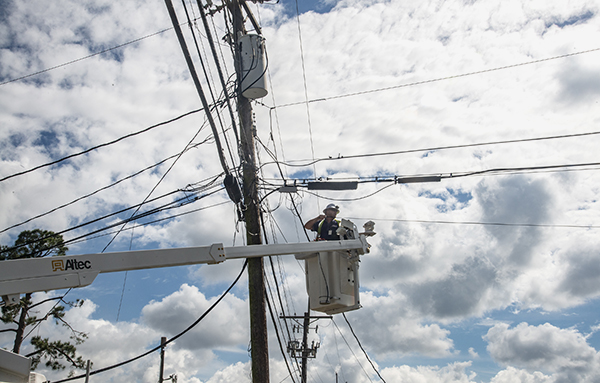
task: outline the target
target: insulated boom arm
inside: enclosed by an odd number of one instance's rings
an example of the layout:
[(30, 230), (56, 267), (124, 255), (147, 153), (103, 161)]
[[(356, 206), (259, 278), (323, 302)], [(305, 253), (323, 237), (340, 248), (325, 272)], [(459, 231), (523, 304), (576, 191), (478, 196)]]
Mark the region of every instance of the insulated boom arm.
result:
[(213, 264), (222, 262), (227, 259), (248, 258), (276, 255), (293, 254), (307, 254), (325, 251), (350, 251), (358, 255), (368, 252), (368, 245), (365, 235), (361, 234), (358, 239), (301, 243), (260, 245), (233, 247), (225, 247), (221, 244), (214, 244), (210, 246), (121, 252), (24, 259), (20, 260), (5, 260), (0, 263), (0, 295), (6, 304), (13, 304), (18, 302), (20, 294), (86, 286), (92, 283), (99, 273), (104, 273), (199, 264)]

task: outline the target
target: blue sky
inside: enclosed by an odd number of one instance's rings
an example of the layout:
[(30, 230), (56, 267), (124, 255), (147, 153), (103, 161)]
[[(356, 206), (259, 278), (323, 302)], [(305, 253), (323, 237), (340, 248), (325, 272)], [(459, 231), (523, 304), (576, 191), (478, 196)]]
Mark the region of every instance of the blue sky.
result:
[[(385, 176), (442, 175), (442, 182), (418, 184), (360, 183), (358, 190), (269, 195), (265, 200), (268, 242), (306, 242), (302, 225), (333, 201), (359, 226), (370, 219), (376, 222), (371, 254), (363, 256), (360, 269), (362, 309), (346, 314), (360, 340), (387, 382), (527, 383), (594, 382), (600, 377), (598, 220), (600, 180), (597, 165), (561, 167), (597, 163), (600, 87), (599, 4), (585, 0), (566, 3), (559, 1), (299, 1), (299, 21), (294, 1), (250, 6), (262, 25), (268, 54), (269, 95), (254, 104), (263, 197), (282, 181), (276, 158), (286, 179), (319, 177), (343, 180), (364, 180)], [(174, 31), (155, 33), (172, 26), (163, 1), (95, 1), (55, 3), (5, 1), (0, 9), (0, 179), (152, 126), (201, 107)], [(142, 173), (56, 211), (0, 233), (0, 244), (10, 245), (21, 230), (37, 228), (61, 231), (155, 197), (167, 195), (141, 210), (159, 207), (185, 195), (204, 198), (142, 219), (167, 219), (131, 230), (129, 224), (106, 251), (211, 245), (244, 246), (244, 228), (220, 183), (222, 169), (204, 115), (196, 113), (69, 160), (0, 182), (0, 231), (89, 194), (147, 168)], [(239, 260), (220, 264), (100, 275), (91, 286), (69, 292), (68, 299), (85, 298), (83, 308), (68, 310), (68, 320), (90, 338), (77, 349), (98, 368), (133, 357), (158, 344), (161, 336), (173, 337), (196, 319), (230, 284), (243, 266)], [(196, 329), (167, 348), (166, 372), (187, 383), (249, 381), (247, 281), (244, 276), (222, 303)], [(309, 366), (309, 382), (333, 381), (335, 372), (351, 383), (379, 380), (339, 315), (310, 336), (323, 344)], [(307, 300), (302, 267), (293, 256), (273, 260), (288, 314), (304, 312)], [(157, 355), (102, 375), (103, 381), (153, 381), (158, 375)], [(271, 382), (290, 381), (273, 328), (270, 323)], [(218, 13), (212, 27), (227, 75), (234, 73), (222, 18)], [(109, 235), (69, 244), (71, 254), (102, 252), (113, 236)], [(130, 211), (63, 234), (69, 240), (130, 217)], [(239, 166), (234, 136), (224, 111), (227, 164)], [(66, 330), (48, 323), (35, 331), (53, 338), (68, 338)], [(152, 166), (183, 151), (191, 140), (195, 145), (178, 159)], [(189, 28), (184, 28), (195, 62), (200, 66)], [(42, 371), (53, 381), (66, 377), (67, 372)], [(209, 82), (218, 89), (216, 70), (211, 60)], [(144, 38), (102, 54), (84, 58), (101, 50)], [(10, 347), (10, 336), (0, 332), (0, 347)], [(206, 37), (200, 37), (200, 54), (208, 52)], [(181, 3), (174, 6), (181, 21), (186, 17)], [(274, 282), (269, 266), (267, 276), (274, 292)], [(35, 295), (41, 300), (58, 292)], [(197, 17), (195, 2), (188, 10)]]

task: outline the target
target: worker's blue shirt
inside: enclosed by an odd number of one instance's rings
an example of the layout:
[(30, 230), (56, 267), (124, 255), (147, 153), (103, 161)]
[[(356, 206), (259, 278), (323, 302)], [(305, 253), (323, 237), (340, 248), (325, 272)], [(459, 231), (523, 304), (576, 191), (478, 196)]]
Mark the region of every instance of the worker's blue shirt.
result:
[(317, 222), (313, 225), (312, 230), (313, 231), (317, 232), (317, 239), (324, 240), (339, 240), (340, 238), (337, 233), (337, 229), (339, 228), (340, 221), (334, 218), (329, 224), (325, 218), (321, 221)]

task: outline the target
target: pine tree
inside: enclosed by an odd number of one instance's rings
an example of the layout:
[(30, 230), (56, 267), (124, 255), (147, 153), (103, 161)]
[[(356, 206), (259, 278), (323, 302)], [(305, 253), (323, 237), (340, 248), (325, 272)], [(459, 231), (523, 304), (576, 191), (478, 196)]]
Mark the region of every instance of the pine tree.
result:
[[(71, 333), (71, 341), (64, 342), (60, 340), (55, 341), (39, 336), (33, 336), (30, 341), (34, 351), (24, 356), (32, 358), (32, 369), (36, 368), (42, 360), (46, 360), (45, 365), (54, 370), (61, 370), (66, 368), (65, 364), (71, 367), (85, 369), (85, 362), (81, 357), (76, 355), (76, 346), (85, 341), (87, 335), (74, 329), (71, 325), (64, 320), (65, 306), (80, 307), (83, 303), (83, 299), (72, 302), (64, 301), (64, 295), (47, 299), (34, 304), (31, 299), (33, 293), (26, 293), (17, 305), (2, 307), (2, 314), (0, 320), (6, 324), (15, 326), (0, 330), (0, 332), (15, 332), (15, 338), (12, 352), (20, 354), (22, 345), (31, 331), (26, 334), (26, 330), (37, 327), (40, 323), (50, 319), (70, 329)], [(36, 229), (21, 232), (12, 247), (6, 246), (0, 246), (0, 261), (5, 260), (65, 255), (68, 249), (61, 235), (51, 231)], [(40, 317), (36, 315), (36, 308), (50, 301), (56, 301), (55, 305), (47, 313)]]

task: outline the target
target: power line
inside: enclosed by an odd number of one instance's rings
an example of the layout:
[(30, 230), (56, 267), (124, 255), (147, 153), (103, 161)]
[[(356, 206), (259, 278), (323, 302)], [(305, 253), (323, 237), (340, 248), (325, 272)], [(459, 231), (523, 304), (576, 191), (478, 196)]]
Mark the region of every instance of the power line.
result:
[[(161, 30), (127, 42), (110, 48), (105, 49), (77, 59), (61, 64), (38, 71), (33, 73), (16, 78), (0, 83), (0, 86), (3, 85), (21, 80), (34, 76), (78, 62), (111, 51), (140, 41), (163, 33), (173, 29), (175, 27), (169, 27)], [(197, 19), (192, 20), (196, 21)], [(184, 25), (185, 23), (180, 24)]]
[[(293, 382), (295, 383), (294, 376), (287, 359), (282, 342), (282, 340), (278, 329), (277, 322), (275, 318), (269, 297), (267, 293), (267, 289), (265, 289), (265, 298), (267, 305), (276, 334), (281, 353), (284, 360), (290, 376)], [(267, 280), (267, 286), (268, 284), (268, 278)], [(287, 322), (285, 322), (285, 323), (287, 327)], [(270, 285), (269, 288), (270, 291)]]
[(348, 217), (348, 219), (381, 221), (396, 222), (413, 223), (436, 224), (465, 225), (497, 226), (520, 227), (556, 228), (573, 228), (596, 229), (600, 229), (600, 225), (585, 225), (563, 224), (547, 224), (525, 223), (488, 222), (466, 221), (457, 221), (435, 220), (404, 219), (384, 218), (370, 218)]
[[(296, 0), (296, 15), (298, 31), (300, 50), (302, 71), (304, 88), (305, 101), (308, 125), (309, 134), (311, 151), (313, 160), (314, 160), (315, 156), (313, 140), (311, 119), (309, 103), (308, 96), (307, 83), (305, 66), (304, 53), (303, 49), (301, 29), (300, 22), (300, 14), (299, 9), (298, 0)], [(313, 162), (313, 173), (315, 177), (317, 176), (315, 162)]]
[[(168, 209), (177, 208), (195, 202), (200, 199), (204, 198), (223, 190), (224, 188), (218, 190), (200, 197), (196, 197), (190, 201), (188, 197), (182, 198), (162, 206), (129, 218), (120, 221), (83, 235), (73, 238), (64, 243), (69, 243), (112, 228), (124, 224), (161, 212)], [(187, 202), (183, 202), (175, 206), (168, 206), (187, 199)], [(64, 232), (74, 230), (74, 228), (71, 228), (57, 234), (61, 234)], [(129, 210), (136, 207), (138, 205), (126, 209), (124, 210)], [(98, 220), (95, 220), (85, 224), (93, 223)]]
[[(334, 324), (339, 333), (353, 355), (359, 365), (369, 380), (369, 381), (373, 382), (369, 375), (356, 355), (341, 331), (334, 319), (332, 317), (332, 321)], [(56, 382), (59, 383), (61, 382)]]
[[(211, 84), (214, 83), (210, 69), (205, 63), (199, 47), (198, 40), (194, 31), (194, 26), (198, 27), (190, 18), (185, 0), (182, 0), (182, 3), (193, 39), (197, 54), (200, 61), (209, 92), (213, 102), (213, 106), (217, 104), (213, 87)], [(235, 162), (230, 144), (225, 133), (224, 123), (218, 108), (215, 108), (216, 116), (219, 122), (223, 135), (233, 166), (235, 166)], [(229, 99), (226, 87), (223, 79), (221, 75), (223, 87), (223, 93), (227, 102)], [(215, 61), (215, 65), (221, 74), (220, 66), (220, 62)], [(200, 6), (200, 12), (204, 21), (205, 18), (202, 8)], [(193, 6), (191, 8), (193, 12)], [(212, 41), (208, 42), (212, 44)]]
[(136, 132), (126, 135), (114, 140), (92, 147), (80, 152), (72, 154), (57, 160), (37, 166), (33, 168), (20, 172), (10, 175), (0, 179), (0, 182), (22, 175), (27, 174), (45, 167), (51, 166), (72, 158), (85, 154), (103, 147), (109, 146), (116, 143), (128, 138), (144, 133), (156, 128), (173, 122), (192, 114), (199, 112), (203, 110), (203, 107), (183, 114), (177, 117), (171, 119), (151, 126)]
[[(163, 344), (156, 347), (142, 354), (128, 360), (91, 372), (89, 376), (94, 375), (120, 367), (142, 358), (160, 349), (184, 335), (192, 329), (204, 319), (221, 301), (237, 283), (242, 275), (247, 265), (247, 260), (246, 260), (240, 272), (236, 278), (226, 291), (222, 293), (220, 297), (193, 323), (187, 328)], [(56, 383), (60, 383), (74, 380), (82, 378), (87, 375), (83, 374), (78, 376), (72, 377), (55, 382)]]
[(414, 86), (437, 82), (464, 77), (486, 73), (508, 69), (523, 66), (535, 64), (547, 61), (555, 60), (593, 52), (600, 50), (600, 48), (596, 48), (587, 50), (536, 60), (515, 64), (493, 68), (461, 74), (426, 80), (382, 88), (375, 89), (327, 97), (306, 101), (302, 101), (279, 105), (270, 108), (281, 108), (309, 103), (325, 101), (368, 94), (379, 92)]
[[(90, 197), (102, 191), (106, 190), (119, 184), (122, 182), (135, 177), (164, 163), (171, 159), (176, 157), (180, 154), (176, 154), (143, 169), (135, 173), (131, 174), (116, 181), (108, 185), (98, 189), (92, 192), (77, 198), (67, 203), (63, 204), (48, 211), (6, 228), (0, 231), (1, 234), (11, 229), (21, 226), (34, 220), (45, 216), (64, 208), (74, 204), (82, 200)], [(199, 146), (207, 142), (210, 138), (206, 138), (206, 139), (199, 143), (193, 145), (186, 149), (186, 151)]]
[(226, 162), (216, 125), (212, 115), (210, 107), (206, 98), (186, 43), (171, 0), (164, 0), (171, 20), (186, 63), (199, 97), (204, 108), (206, 116), (214, 136), (217, 149), (217, 153), (222, 167), (227, 176), (230, 172)]
[[(523, 167), (505, 168), (496, 168), (478, 171), (461, 172), (457, 173), (451, 173), (448, 175), (441, 176), (441, 178), (447, 178), (445, 179), (491, 174), (514, 173), (544, 171), (553, 171), (557, 172), (562, 171), (568, 171), (573, 168), (577, 168), (591, 166), (600, 166), (600, 162), (594, 162), (590, 163), (568, 164)], [(583, 169), (586, 170), (598, 170), (594, 168), (589, 169)]]
[[(309, 187), (320, 182), (332, 181), (329, 183), (334, 186), (337, 182), (344, 184), (343, 180), (355, 180), (352, 182), (357, 184), (370, 183), (392, 183), (396, 184), (438, 182), (444, 179), (450, 179), (474, 176), (489, 176), (519, 174), (545, 173), (552, 172), (582, 171), (599, 170), (600, 162), (593, 162), (591, 163), (565, 164), (518, 167), (493, 168), (484, 170), (455, 172), (447, 173), (437, 173), (406, 175), (399, 175), (358, 177), (353, 177), (335, 178), (331, 177), (315, 179), (285, 179), (277, 181), (283, 181), (283, 185), (265, 181), (263, 182), (268, 183), (271, 194), (283, 187)], [(321, 189), (324, 190), (348, 190), (346, 189)], [(372, 195), (357, 198), (360, 199), (366, 198)], [(356, 198), (346, 200), (356, 200)], [(315, 194), (308, 191), (308, 193)]]
[[(152, 194), (158, 187), (177, 163), (178, 161), (192, 144), (192, 143), (204, 128), (205, 124), (203, 124), (194, 135), (170, 166), (165, 172), (141, 203), (131, 216), (130, 219), (138, 212)], [(101, 252), (104, 252), (116, 238), (123, 229), (126, 224), (125, 222), (120, 229), (104, 248)]]
[(359, 339), (355, 333), (352, 327), (345, 314), (346, 313), (342, 313), (343, 317), (345, 320), (352, 334), (356, 340), (359, 346), (363, 352), (366, 358), (369, 362), (374, 370), (382, 381), (385, 383), (385, 381), (372, 361), (363, 347)]
[[(233, 110), (232, 103), (228, 93), (225, 78), (216, 49), (210, 28), (208, 24), (208, 21), (200, 0), (197, 0), (199, 11), (205, 30), (206, 36), (215, 64), (223, 90), (223, 94), (225, 99), (230, 116), (236, 141), (239, 143), (239, 139), (236, 127), (236, 123), (235, 114)], [(225, 61), (219, 45), (219, 48), (223, 62)], [(213, 28), (215, 27), (213, 18), (210, 18), (213, 24)], [(227, 68), (225, 64), (225, 71)]]
[[(189, 196), (182, 197), (158, 207), (121, 221), (112, 224), (105, 227), (64, 242), (67, 243), (101, 232), (128, 222), (132, 221), (176, 207), (180, 207), (206, 197), (224, 189), (222, 188), (218, 190), (202, 196), (192, 198), (191, 200)], [(53, 235), (41, 238), (38, 241), (42, 241), (48, 238), (56, 236), (87, 226), (105, 219), (125, 212), (138, 207), (143, 204), (137, 204), (103, 216), (63, 230), (53, 234)], [(153, 202), (165, 197), (169, 196), (182, 191), (183, 190), (176, 190), (162, 195), (145, 202)], [(2, 252), (9, 251), (21, 247), (29, 245), (36, 242), (30, 242), (2, 250)]]
[(304, 191), (307, 193), (315, 196), (322, 199), (333, 201), (348, 202), (352, 201), (356, 201), (366, 199), (375, 195), (393, 186), (395, 186), (395, 184), (390, 184), (373, 192), (363, 196), (352, 198), (333, 198), (325, 197), (321, 196), (316, 193), (313, 193), (309, 191)]
[[(443, 150), (476, 147), (480, 146), (497, 145), (516, 143), (520, 143), (540, 141), (569, 138), (582, 137), (589, 136), (600, 135), (600, 131), (595, 131), (593, 132), (589, 132), (540, 137), (493, 141), (477, 143), (439, 146), (435, 146), (426, 148), (412, 149), (373, 153), (367, 153), (361, 154), (322, 158), (310, 160), (293, 160), (285, 162), (281, 162), (277, 161), (264, 163), (262, 166), (273, 164), (282, 165), (292, 167), (304, 167), (309, 166), (317, 162), (326, 161), (334, 161), (338, 160), (349, 159), (395, 155)], [(310, 161), (300, 164), (295, 164), (290, 162), (293, 161), (297, 162), (306, 161)]]
[[(160, 222), (173, 219), (182, 216), (194, 213), (200, 211), (230, 203), (231, 201), (227, 200), (222, 202), (187, 211), (185, 212), (169, 216), (155, 220), (147, 222), (132, 226), (128, 228), (123, 229), (123, 231), (132, 230), (141, 227), (146, 226)], [(111, 235), (118, 231), (114, 231), (112, 232), (106, 233), (91, 237), (87, 236), (88, 238), (83, 239), (79, 238), (78, 240), (73, 239), (65, 241), (65, 244), (74, 243), (78, 243), (106, 236)], [(222, 187), (219, 191), (225, 190)]]

